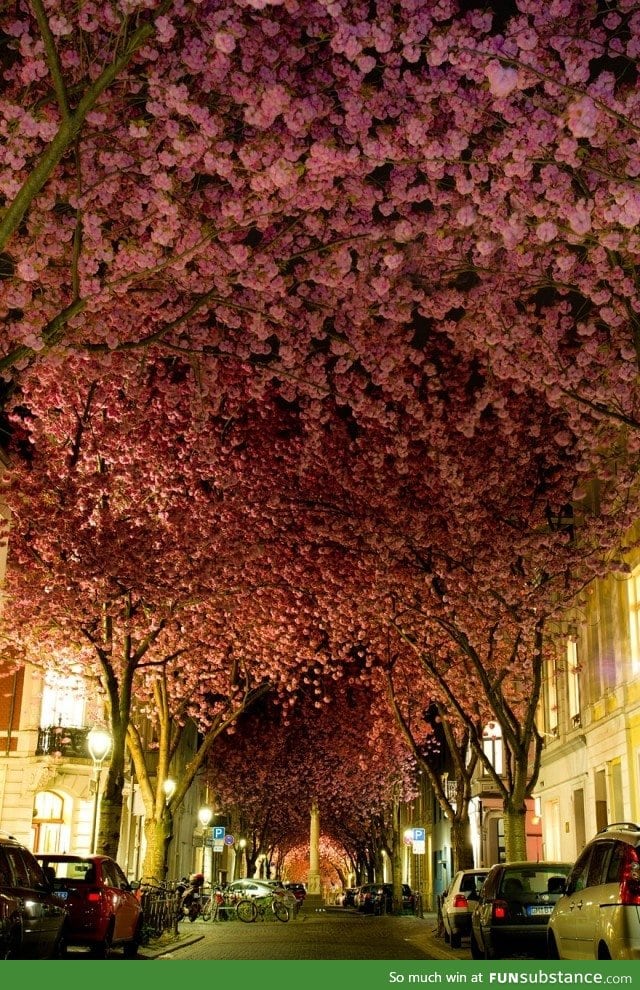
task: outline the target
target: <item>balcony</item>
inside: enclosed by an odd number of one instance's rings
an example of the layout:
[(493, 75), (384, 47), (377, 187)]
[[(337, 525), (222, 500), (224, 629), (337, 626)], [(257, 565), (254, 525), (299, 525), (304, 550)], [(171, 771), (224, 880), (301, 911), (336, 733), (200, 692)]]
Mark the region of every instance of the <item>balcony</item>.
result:
[(60, 756), (64, 758), (72, 758), (89, 760), (90, 756), (87, 746), (87, 737), (90, 730), (86, 728), (69, 728), (61, 726), (52, 726), (39, 729), (36, 750), (36, 756)]

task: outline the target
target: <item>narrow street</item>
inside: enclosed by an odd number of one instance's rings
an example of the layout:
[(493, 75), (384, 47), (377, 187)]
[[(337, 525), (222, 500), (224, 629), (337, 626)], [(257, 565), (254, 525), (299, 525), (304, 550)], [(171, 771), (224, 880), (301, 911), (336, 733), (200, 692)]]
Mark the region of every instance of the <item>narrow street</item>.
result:
[(151, 946), (140, 955), (161, 960), (376, 960), (384, 959), (395, 960), (465, 960), (470, 958), (467, 944), (461, 950), (451, 950), (442, 939), (435, 936), (436, 917), (430, 914), (420, 918), (408, 915), (375, 917), (341, 909), (302, 913), (294, 921), (282, 924), (274, 921), (245, 924), (238, 922), (203, 922), (199, 920), (191, 925), (181, 924), (182, 946), (169, 946), (156, 956)]

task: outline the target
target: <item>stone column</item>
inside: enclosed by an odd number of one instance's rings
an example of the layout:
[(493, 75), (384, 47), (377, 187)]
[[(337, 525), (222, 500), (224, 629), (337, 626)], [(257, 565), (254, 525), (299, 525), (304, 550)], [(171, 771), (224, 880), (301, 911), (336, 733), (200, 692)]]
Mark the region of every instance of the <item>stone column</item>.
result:
[(321, 881), (319, 867), (319, 841), (320, 833), (319, 810), (316, 802), (314, 801), (311, 808), (310, 829), (310, 846), (309, 869), (307, 887), (307, 893), (311, 895), (321, 895)]

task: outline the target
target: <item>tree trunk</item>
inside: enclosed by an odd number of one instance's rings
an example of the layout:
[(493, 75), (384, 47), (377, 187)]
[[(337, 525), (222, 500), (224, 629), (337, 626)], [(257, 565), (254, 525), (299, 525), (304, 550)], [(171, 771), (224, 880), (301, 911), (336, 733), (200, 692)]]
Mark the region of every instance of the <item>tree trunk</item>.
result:
[(403, 855), (404, 843), (400, 832), (399, 813), (399, 809), (394, 808), (394, 826), (392, 836), (392, 843), (391, 855), (393, 892), (392, 896), (393, 906), (392, 911), (393, 915), (402, 913), (402, 881)]
[(159, 820), (154, 818), (145, 820), (144, 829), (146, 844), (144, 861), (142, 867), (142, 876), (159, 880), (164, 880), (167, 873), (167, 858), (168, 848), (172, 835), (172, 817), (167, 813)]
[(468, 805), (465, 805), (451, 821), (451, 840), (453, 860), (453, 874), (459, 870), (472, 869), (475, 865), (470, 830), (470, 825), (468, 813)]
[(519, 801), (514, 795), (504, 802), (505, 853), (507, 861), (514, 860), (527, 860), (526, 834), (526, 806), (524, 799)]
[[(99, 825), (96, 846), (96, 852), (117, 859), (121, 835), (124, 777), (124, 737), (122, 733), (112, 731), (113, 742), (110, 762), (106, 773), (106, 778), (99, 804)], [(105, 778), (104, 771), (101, 779)]]

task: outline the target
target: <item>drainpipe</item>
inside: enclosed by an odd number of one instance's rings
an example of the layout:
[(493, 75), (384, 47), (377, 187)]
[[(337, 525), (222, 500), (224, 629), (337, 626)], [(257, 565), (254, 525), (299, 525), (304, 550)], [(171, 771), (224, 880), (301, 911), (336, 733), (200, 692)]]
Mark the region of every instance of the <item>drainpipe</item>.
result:
[(13, 675), (13, 683), (10, 708), (8, 721), (6, 747), (6, 756), (8, 757), (10, 753), (10, 748), (12, 737), (12, 726), (15, 709), (17, 690), (17, 681), (18, 675), (16, 670)]

